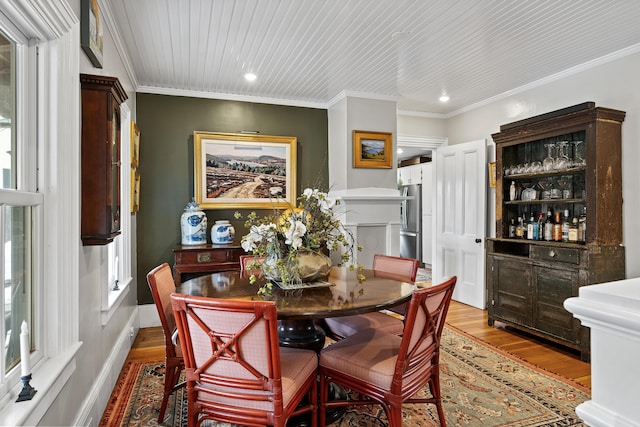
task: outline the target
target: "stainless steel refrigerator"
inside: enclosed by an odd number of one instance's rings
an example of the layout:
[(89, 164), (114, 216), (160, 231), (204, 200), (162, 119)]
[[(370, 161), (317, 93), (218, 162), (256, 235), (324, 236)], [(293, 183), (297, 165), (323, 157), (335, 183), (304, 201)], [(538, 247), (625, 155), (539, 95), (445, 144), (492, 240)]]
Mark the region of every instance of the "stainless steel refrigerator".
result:
[(401, 220), (400, 243), (400, 256), (402, 257), (418, 259), (422, 265), (422, 191), (420, 184), (406, 185), (401, 187), (401, 195), (412, 199), (403, 200), (401, 204)]

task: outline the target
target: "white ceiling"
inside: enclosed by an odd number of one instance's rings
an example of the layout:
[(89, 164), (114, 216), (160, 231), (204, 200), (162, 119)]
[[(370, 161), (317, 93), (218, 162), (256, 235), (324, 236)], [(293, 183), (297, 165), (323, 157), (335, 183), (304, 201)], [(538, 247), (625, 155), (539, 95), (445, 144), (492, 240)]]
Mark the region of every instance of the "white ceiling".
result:
[[(640, 49), (640, 1), (636, 0), (414, 0), (101, 0), (107, 20), (116, 27), (113, 36), (137, 91), (142, 92), (214, 97), (325, 108), (345, 94), (396, 100), (399, 112), (439, 117), (448, 117), (501, 96)], [(242, 78), (245, 72), (254, 72), (258, 79), (251, 84)], [(445, 105), (437, 100), (443, 92), (451, 97)]]

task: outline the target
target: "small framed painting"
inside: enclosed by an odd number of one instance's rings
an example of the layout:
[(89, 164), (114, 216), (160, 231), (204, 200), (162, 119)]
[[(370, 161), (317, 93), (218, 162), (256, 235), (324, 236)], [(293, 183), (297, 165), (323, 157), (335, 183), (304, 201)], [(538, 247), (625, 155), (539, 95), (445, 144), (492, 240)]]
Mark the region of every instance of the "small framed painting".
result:
[(392, 133), (384, 132), (377, 132), (353, 130), (353, 168), (391, 168), (393, 155), (392, 150)]
[(131, 192), (130, 209), (131, 213), (135, 213), (139, 211), (140, 199), (140, 175), (137, 171), (132, 169), (130, 173), (131, 173)]
[(490, 162), (488, 165), (489, 174), (489, 178), (490, 188), (495, 188), (496, 186), (496, 162)]
[(131, 167), (132, 169), (136, 169), (138, 167), (139, 161), (140, 136), (140, 132), (138, 127), (135, 122), (131, 121), (131, 141), (130, 145)]
[(244, 208), (257, 208), (262, 209), (287, 208), (296, 205), (296, 182), (297, 138), (288, 136), (274, 136), (254, 134), (242, 134), (201, 132), (195, 131), (194, 136), (194, 199), (203, 209)]
[(94, 67), (99, 68), (103, 68), (103, 25), (101, 21), (102, 18), (99, 9), (98, 0), (81, 0), (81, 46), (87, 55)]

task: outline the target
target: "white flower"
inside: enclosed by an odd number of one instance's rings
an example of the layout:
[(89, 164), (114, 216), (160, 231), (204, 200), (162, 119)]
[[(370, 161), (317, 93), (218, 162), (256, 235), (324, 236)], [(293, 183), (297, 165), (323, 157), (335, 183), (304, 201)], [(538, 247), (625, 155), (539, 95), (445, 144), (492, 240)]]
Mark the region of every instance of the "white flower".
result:
[(333, 208), (336, 204), (336, 200), (332, 198), (326, 197), (319, 199), (319, 206), (320, 210), (324, 213), (330, 214), (334, 213), (332, 211)]
[(246, 252), (250, 252), (254, 250), (263, 240), (272, 241), (275, 237), (275, 233), (276, 229), (274, 224), (262, 224), (257, 226), (255, 225), (251, 226), (249, 234), (245, 235), (242, 240), (242, 247)]
[(301, 221), (290, 219), (290, 227), (286, 230), (285, 235), (286, 239), (285, 243), (295, 249), (298, 249), (303, 244), (302, 238), (307, 230), (305, 225)]

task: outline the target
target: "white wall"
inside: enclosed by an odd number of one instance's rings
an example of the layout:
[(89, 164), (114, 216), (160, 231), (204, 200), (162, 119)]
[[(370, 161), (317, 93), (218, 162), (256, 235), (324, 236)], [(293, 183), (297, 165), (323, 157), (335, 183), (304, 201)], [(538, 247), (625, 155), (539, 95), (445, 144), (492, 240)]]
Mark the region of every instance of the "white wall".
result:
[[(329, 178), (331, 190), (338, 190), (373, 187), (390, 188), (397, 188), (396, 173), (397, 118), (396, 113), (396, 103), (392, 101), (347, 96), (330, 107), (328, 111), (329, 135), (328, 147), (329, 151)], [(392, 148), (392, 167), (388, 169), (353, 168), (353, 155), (352, 134), (353, 130), (359, 130), (379, 132), (391, 132), (393, 137)]]

